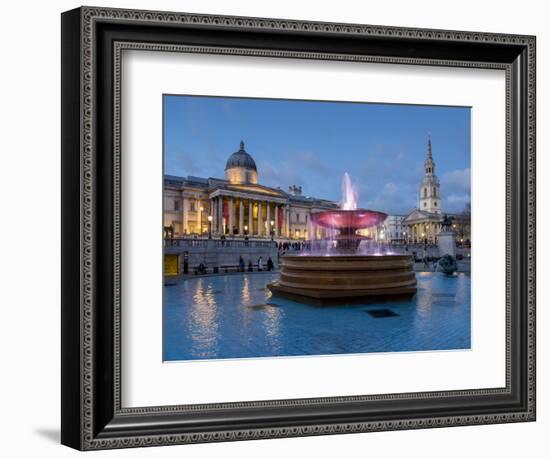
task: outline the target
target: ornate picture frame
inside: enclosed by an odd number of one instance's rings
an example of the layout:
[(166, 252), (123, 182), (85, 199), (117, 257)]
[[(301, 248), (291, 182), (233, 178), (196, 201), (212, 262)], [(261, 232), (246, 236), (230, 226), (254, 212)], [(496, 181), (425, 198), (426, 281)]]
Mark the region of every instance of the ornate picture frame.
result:
[[(82, 7), (62, 14), (62, 444), (81, 450), (85, 450), (407, 429), (529, 421), (535, 421), (535, 85), (535, 37), (528, 36), (255, 18)], [(227, 403), (125, 408), (121, 402), (121, 191), (120, 130), (121, 52), (127, 49), (280, 58), (290, 58), (451, 67), (500, 69), (506, 72), (506, 384), (499, 388), (273, 400)]]

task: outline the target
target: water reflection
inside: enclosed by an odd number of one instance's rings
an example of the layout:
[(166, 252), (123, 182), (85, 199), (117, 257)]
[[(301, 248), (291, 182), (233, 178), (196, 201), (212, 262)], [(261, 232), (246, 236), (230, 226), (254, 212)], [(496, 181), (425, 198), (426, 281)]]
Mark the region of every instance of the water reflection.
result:
[(416, 313), (414, 314), (413, 325), (411, 332), (417, 345), (428, 345), (432, 342), (451, 340), (461, 343), (463, 348), (470, 348), (470, 277), (463, 273), (453, 276), (448, 276), (438, 273), (423, 273), (417, 273), (417, 279), (423, 286), (416, 295)]
[(217, 305), (213, 285), (209, 283), (205, 285), (206, 280), (201, 278), (196, 281), (196, 285), (194, 289), (193, 296), (189, 309), (190, 313), (187, 322), (188, 329), (191, 339), (194, 343), (193, 348), (193, 354), (197, 357), (209, 358), (217, 356), (218, 350), (218, 333), (219, 323), (217, 317)]
[(241, 291), (241, 300), (243, 305), (245, 306), (250, 305), (250, 290), (249, 279), (248, 275), (244, 275), (243, 278), (243, 285)]
[(274, 352), (279, 353), (281, 350), (281, 335), (280, 331), (281, 321), (284, 312), (281, 307), (268, 306), (263, 311), (263, 324), (266, 334), (267, 344)]

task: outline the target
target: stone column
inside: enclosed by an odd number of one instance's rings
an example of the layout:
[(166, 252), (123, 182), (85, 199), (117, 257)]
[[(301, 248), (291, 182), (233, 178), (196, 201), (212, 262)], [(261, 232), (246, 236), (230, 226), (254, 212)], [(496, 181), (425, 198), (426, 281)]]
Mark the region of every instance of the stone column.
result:
[(210, 198), (210, 212), (209, 212), (212, 217), (211, 226), (211, 231), (213, 235), (216, 232), (217, 228), (217, 211), (216, 198)]
[(187, 211), (187, 200), (184, 196), (182, 199), (182, 234), (186, 234), (187, 224), (187, 216), (188, 218)]
[(218, 232), (220, 235), (223, 234), (223, 198), (221, 195), (217, 197), (218, 211), (218, 218), (217, 222), (218, 226)]
[(289, 237), (293, 234), (290, 233), (290, 205), (287, 205), (286, 208), (286, 222), (285, 220), (286, 228), (286, 236)]
[(281, 231), (281, 235), (282, 237), (286, 237), (287, 236), (286, 229), (286, 214), (287, 210), (286, 209), (286, 205), (285, 205), (281, 208), (283, 208), (283, 214)]
[(211, 217), (212, 221), (208, 224), (208, 228), (211, 234), (215, 233), (216, 227), (216, 213), (215, 198), (211, 198), (209, 202), (209, 214)]
[(250, 199), (249, 202), (249, 212), (248, 231), (248, 235), (253, 234), (253, 203)]
[(275, 204), (274, 209), (275, 216), (274, 219), (275, 223), (274, 228), (275, 236), (278, 237), (279, 235), (279, 217), (278, 219), (279, 213), (279, 208), (278, 204)]
[(271, 231), (271, 227), (270, 220), (271, 222), (270, 214), (270, 201), (266, 202), (266, 236), (270, 236)]
[(259, 200), (257, 204), (258, 206), (258, 215), (257, 220), (258, 226), (257, 231), (257, 235), (261, 237), (263, 233), (262, 228), (263, 230), (262, 213), (262, 202), (260, 201)]
[(230, 196), (229, 203), (229, 223), (228, 221), (229, 233), (232, 237), (233, 236), (234, 216), (235, 211), (234, 206), (234, 198)]
[(243, 231), (244, 213), (244, 205), (243, 200), (241, 197), (239, 200), (239, 235), (243, 235)]

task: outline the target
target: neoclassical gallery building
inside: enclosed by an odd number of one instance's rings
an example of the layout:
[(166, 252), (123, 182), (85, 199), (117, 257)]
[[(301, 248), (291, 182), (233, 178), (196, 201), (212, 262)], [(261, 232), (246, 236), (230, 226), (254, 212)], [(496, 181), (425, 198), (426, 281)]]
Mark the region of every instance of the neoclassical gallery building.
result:
[(165, 175), (164, 180), (164, 227), (178, 237), (189, 235), (209, 235), (248, 236), (252, 238), (266, 238), (307, 239), (324, 237), (323, 230), (312, 225), (310, 215), (315, 212), (337, 208), (339, 204), (331, 201), (303, 196), (301, 187), (291, 186), (288, 191), (259, 184), (256, 163), (252, 157), (245, 149), (245, 145), (241, 141), (239, 150), (230, 155), (226, 163), (224, 180), (220, 178), (180, 177)]

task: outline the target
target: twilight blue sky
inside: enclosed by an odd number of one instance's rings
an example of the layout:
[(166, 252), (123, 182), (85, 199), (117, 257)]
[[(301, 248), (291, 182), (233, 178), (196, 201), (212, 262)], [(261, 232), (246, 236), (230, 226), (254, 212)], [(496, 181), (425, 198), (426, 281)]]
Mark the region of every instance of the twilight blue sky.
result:
[(428, 132), (431, 133), (436, 172), (440, 180), (443, 211), (459, 212), (470, 199), (470, 108), (451, 107), (278, 100), (164, 95), (164, 146), (165, 174), (223, 178), (225, 163), (230, 154), (238, 149), (241, 139), (257, 164), (260, 184), (286, 189), (293, 184), (301, 185), (304, 194), (339, 201), (341, 197), (341, 178), (348, 171), (357, 187), (361, 207), (397, 214), (406, 214), (417, 205), (418, 186), (422, 177)]

